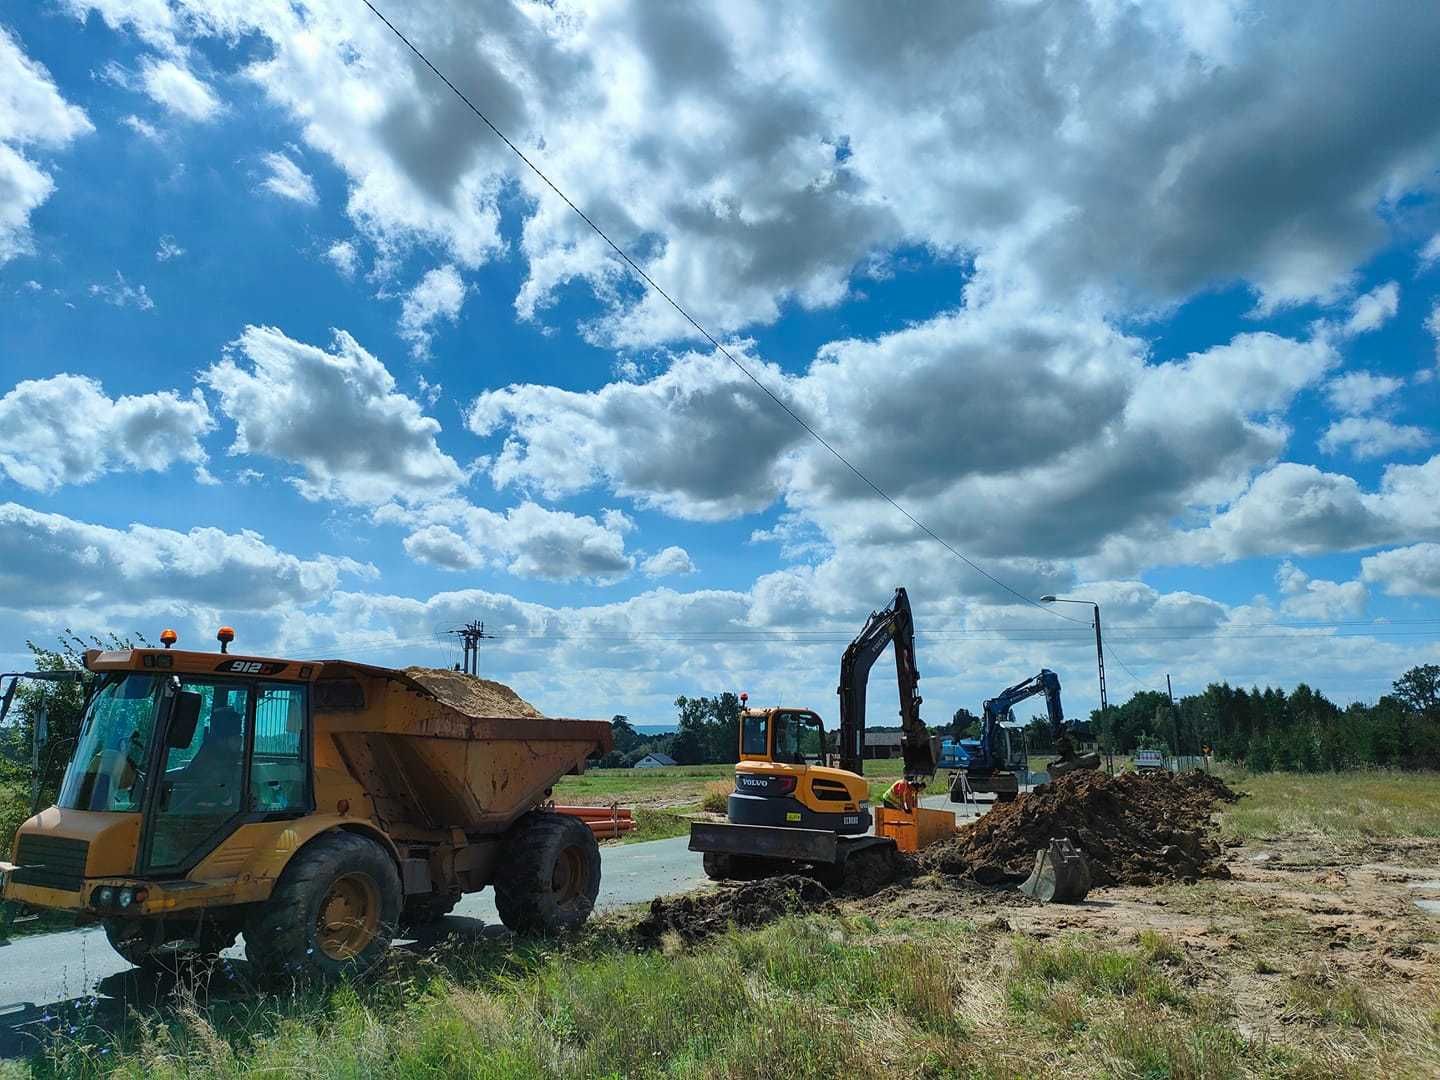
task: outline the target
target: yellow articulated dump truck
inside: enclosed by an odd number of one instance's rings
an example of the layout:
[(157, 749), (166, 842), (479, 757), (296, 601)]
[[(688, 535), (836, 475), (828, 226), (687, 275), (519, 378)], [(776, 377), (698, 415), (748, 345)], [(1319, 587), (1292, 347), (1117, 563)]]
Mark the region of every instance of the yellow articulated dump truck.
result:
[(224, 628), (220, 654), (173, 650), (174, 632), (161, 635), (167, 647), (88, 652), (84, 664), (95, 679), (78, 739), (56, 803), (20, 827), (8, 862), (0, 863), (4, 899), (42, 909), (67, 910), (100, 920), (114, 949), (137, 966), (162, 965), (179, 954), (213, 955), (244, 935), (247, 955), (263, 972), (329, 976), (365, 968), (381, 957), (397, 933), (448, 914), (462, 894), (492, 886), (502, 922), (520, 933), (575, 928), (588, 918), (598, 893), (601, 866), (596, 841), (583, 821), (544, 809), (554, 783), (613, 745), (609, 723), (508, 715), (473, 715), (440, 698), (411, 673), (339, 660), (305, 661), (234, 655), (224, 651), (234, 632)]

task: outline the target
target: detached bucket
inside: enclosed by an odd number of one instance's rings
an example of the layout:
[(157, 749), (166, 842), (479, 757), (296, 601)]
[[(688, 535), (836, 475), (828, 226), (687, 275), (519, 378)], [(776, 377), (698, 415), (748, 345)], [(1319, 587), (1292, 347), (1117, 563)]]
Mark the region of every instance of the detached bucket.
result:
[(1091, 752), (1067, 760), (1059, 759), (1048, 763), (1046, 770), (1052, 779), (1070, 772), (1084, 770), (1095, 770), (1100, 767), (1101, 759), (1098, 753)]
[(1068, 839), (1052, 839), (1048, 849), (1037, 852), (1033, 872), (1019, 887), (1020, 891), (1043, 902), (1076, 903), (1087, 897), (1091, 884), (1090, 869), (1084, 856)]

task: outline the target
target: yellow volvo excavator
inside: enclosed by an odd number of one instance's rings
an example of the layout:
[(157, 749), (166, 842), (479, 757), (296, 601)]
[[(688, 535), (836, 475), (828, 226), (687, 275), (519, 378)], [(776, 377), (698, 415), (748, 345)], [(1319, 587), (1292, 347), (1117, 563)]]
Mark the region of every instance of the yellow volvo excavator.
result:
[(901, 746), (906, 777), (928, 780), (936, 770), (936, 746), (919, 715), (918, 672), (915, 659), (913, 620), (906, 590), (898, 587), (890, 604), (871, 615), (842, 658), (839, 683), (840, 719), (834, 755), (827, 754), (823, 723), (815, 711), (792, 708), (745, 709), (740, 716), (739, 753), (734, 791), (728, 798), (727, 823), (693, 823), (689, 849), (703, 853), (705, 871), (712, 879), (753, 878), (806, 866), (816, 867), (837, 879), (852, 873), (860, 860), (888, 858), (896, 843), (888, 837), (873, 835), (868, 784), (863, 775), (866, 692), (870, 670), (887, 645), (894, 644), (902, 726)]

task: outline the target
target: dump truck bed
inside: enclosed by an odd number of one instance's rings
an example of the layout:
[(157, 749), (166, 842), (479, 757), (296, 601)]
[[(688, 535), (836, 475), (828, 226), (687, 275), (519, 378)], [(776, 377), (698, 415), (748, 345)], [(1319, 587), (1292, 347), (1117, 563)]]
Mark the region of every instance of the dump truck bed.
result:
[(519, 716), (471, 716), (450, 705), (403, 671), (327, 661), (316, 688), (317, 737), (330, 739), (345, 767), (365, 788), (379, 817), (392, 824), (406, 823), (423, 829), (459, 829), (469, 834), (499, 832), (546, 797), (561, 776), (582, 771), (588, 756), (609, 750), (614, 743), (608, 722)]

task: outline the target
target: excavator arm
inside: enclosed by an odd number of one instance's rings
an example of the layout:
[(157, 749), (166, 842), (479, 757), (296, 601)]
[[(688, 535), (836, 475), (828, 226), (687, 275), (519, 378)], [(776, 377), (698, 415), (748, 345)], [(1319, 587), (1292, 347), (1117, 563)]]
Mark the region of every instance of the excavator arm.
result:
[(913, 618), (905, 588), (897, 588), (891, 602), (883, 609), (871, 613), (864, 627), (846, 649), (841, 662), (838, 692), (840, 698), (839, 763), (841, 768), (859, 774), (863, 773), (863, 755), (868, 679), (872, 667), (887, 646), (893, 643), (899, 692), (904, 768), (906, 776), (932, 777), (937, 767), (929, 733), (918, 712), (922, 699), (918, 691), (919, 677), (915, 654)]
[(1100, 762), (1097, 755), (1077, 756), (1071, 726), (1066, 721), (1060, 695), (1060, 682), (1057, 673), (1043, 668), (1038, 674), (1005, 690), (983, 704), (982, 738), (979, 756), (986, 767), (995, 767), (995, 745), (998, 740), (999, 725), (1013, 707), (1021, 701), (1040, 694), (1045, 695), (1049, 731), (1058, 756), (1049, 768), (1052, 776), (1076, 768), (1096, 768)]
[(1060, 694), (1060, 682), (1056, 672), (1043, 668), (1038, 674), (1004, 690), (995, 697), (984, 702), (982, 708), (982, 728), (980, 757), (987, 768), (1000, 764), (995, 761), (995, 750), (1000, 724), (1017, 703), (1043, 693), (1046, 700), (1049, 728), (1052, 739), (1068, 741), (1066, 724)]

